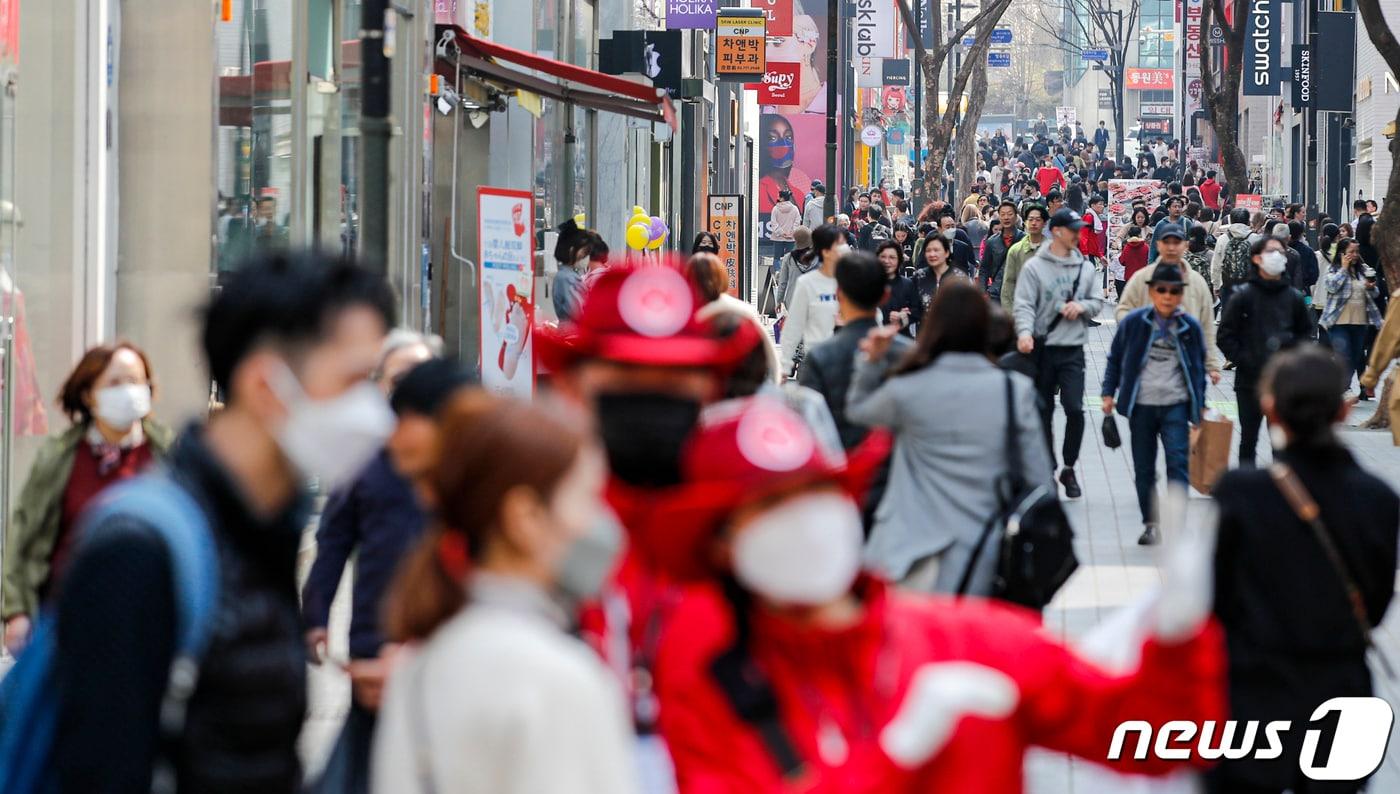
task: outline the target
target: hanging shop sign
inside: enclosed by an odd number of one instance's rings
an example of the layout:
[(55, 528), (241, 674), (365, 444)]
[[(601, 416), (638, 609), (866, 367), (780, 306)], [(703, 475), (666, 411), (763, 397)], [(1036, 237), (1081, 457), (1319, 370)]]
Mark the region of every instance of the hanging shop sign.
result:
[(1169, 68), (1126, 68), (1125, 73), (1125, 82), (1128, 90), (1165, 90), (1174, 88), (1174, 70)]
[(478, 219), (480, 302), (479, 307), (481, 348), (480, 353), (482, 386), (490, 391), (528, 399), (533, 395), (535, 369), (533, 351), (534, 303), (533, 299), (534, 221), (533, 196), (530, 192), (479, 186), (477, 195)]
[(854, 37), (854, 53), (857, 57), (872, 58), (896, 58), (896, 24), (897, 12), (893, 0), (855, 0)]
[(1312, 103), (1312, 48), (1307, 44), (1295, 44), (1293, 48), (1292, 105), (1295, 109), (1302, 109), (1310, 107)]
[(1237, 194), (1235, 197), (1235, 207), (1247, 209), (1253, 211), (1262, 211), (1263, 207), (1263, 198), (1261, 194)]
[(651, 79), (654, 86), (665, 89), (674, 95), (680, 94), (682, 74), (682, 33), (678, 30), (660, 30), (632, 31), (614, 31), (611, 38), (601, 39), (598, 44), (598, 69), (605, 74), (641, 74)]
[(882, 85), (883, 73), (882, 64), (884, 59), (858, 57), (853, 60), (856, 77), (856, 87), (861, 88), (877, 88)]
[(724, 265), (728, 276), (728, 294), (737, 296), (740, 282), (740, 252), (745, 248), (742, 232), (743, 196), (739, 194), (709, 194), (707, 202), (706, 230), (715, 237), (719, 245), (719, 258)]
[(1313, 108), (1319, 111), (1331, 111), (1348, 112), (1352, 110), (1354, 87), (1353, 77), (1357, 50), (1356, 37), (1357, 29), (1355, 12), (1319, 11), (1317, 15), (1317, 35), (1315, 45), (1315, 53), (1326, 53), (1326, 67), (1316, 70), (1312, 77), (1312, 92)]
[(861, 142), (866, 146), (872, 148), (879, 146), (884, 137), (883, 131), (879, 126), (871, 124), (864, 127), (861, 132)]
[(1112, 89), (1098, 89), (1097, 94), (1097, 104), (1099, 109), (1113, 110), (1113, 98)]
[(1245, 67), (1243, 94), (1247, 96), (1278, 96), (1280, 92), (1278, 66), (1280, 62), (1281, 38), (1279, 28), (1281, 17), (1278, 0), (1247, 0), (1246, 7)]
[(1201, 71), (1201, 50), (1205, 46), (1203, 25), (1204, 11), (1204, 0), (1185, 0), (1185, 31), (1183, 81), (1186, 89), (1185, 112), (1187, 118), (1202, 110)]
[(715, 71), (718, 79), (731, 81), (738, 80), (756, 81), (761, 79), (766, 70), (766, 47), (765, 28), (766, 16), (763, 10), (746, 8), (724, 8), (717, 15), (715, 46)]
[(717, 0), (667, 0), (665, 24), (668, 29), (715, 29), (720, 4)]
[(793, 5), (796, 0), (749, 0), (748, 5), (754, 8), (762, 9), (766, 16), (766, 35), (771, 36), (793, 36)]
[(1169, 116), (1173, 114), (1173, 106), (1169, 103), (1142, 103), (1140, 106), (1140, 114), (1146, 116)]
[(882, 59), (882, 85), (887, 86), (907, 86), (911, 84), (911, 76), (910, 61), (903, 59)]
[(746, 84), (745, 88), (758, 91), (756, 97), (759, 105), (777, 105), (784, 106), (797, 104), (800, 98), (802, 64), (768, 61), (762, 80), (754, 83)]

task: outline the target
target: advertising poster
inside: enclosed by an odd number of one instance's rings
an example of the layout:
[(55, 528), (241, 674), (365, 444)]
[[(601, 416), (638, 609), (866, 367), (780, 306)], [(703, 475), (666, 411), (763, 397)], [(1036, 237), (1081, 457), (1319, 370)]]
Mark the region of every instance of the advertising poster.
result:
[(767, 19), (767, 32), (769, 36), (790, 36), (793, 32), (793, 7), (795, 0), (750, 0), (748, 6), (761, 9), (765, 12)]
[[(769, 62), (798, 64), (798, 75), (792, 100), (770, 103), (760, 102), (759, 161), (760, 179), (755, 211), (760, 250), (767, 254), (768, 224), (771, 211), (781, 189), (791, 189), (795, 203), (802, 209), (814, 178), (826, 182), (826, 132), (825, 121), (827, 80), (826, 61), (827, 0), (792, 0), (792, 33), (786, 36), (771, 35), (767, 38), (766, 55)], [(838, 164), (843, 161), (838, 150)]]
[(478, 220), (481, 339), (481, 378), (483, 387), (493, 392), (528, 399), (533, 395), (535, 371), (531, 331), (534, 323), (533, 274), (534, 208), (531, 192), (479, 187), (477, 204)]
[(1109, 180), (1107, 198), (1107, 229), (1109, 245), (1108, 256), (1110, 260), (1116, 262), (1122, 247), (1121, 231), (1131, 223), (1134, 202), (1145, 201), (1149, 215), (1157, 208), (1163, 184), (1160, 180)]
[(769, 60), (763, 78), (760, 82), (748, 84), (744, 87), (757, 91), (757, 100), (760, 105), (783, 105), (796, 103), (799, 99), (801, 91), (801, 64), (777, 62)]
[(1252, 212), (1263, 210), (1263, 198), (1261, 194), (1237, 194), (1235, 197), (1235, 207), (1248, 209)]
[(725, 266), (728, 277), (728, 293), (737, 297), (740, 280), (740, 252), (743, 248), (741, 229), (743, 196), (738, 194), (712, 194), (708, 197), (707, 210), (706, 230), (716, 237), (720, 248), (719, 257)]

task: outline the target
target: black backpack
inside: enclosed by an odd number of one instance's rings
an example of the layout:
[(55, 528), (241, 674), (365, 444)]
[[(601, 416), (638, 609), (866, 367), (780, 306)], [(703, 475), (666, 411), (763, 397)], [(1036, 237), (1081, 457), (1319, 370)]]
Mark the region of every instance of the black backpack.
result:
[(1232, 285), (1247, 281), (1250, 275), (1250, 245), (1247, 239), (1243, 239), (1231, 236), (1224, 251), (1222, 265), (1222, 279), (1225, 285)]

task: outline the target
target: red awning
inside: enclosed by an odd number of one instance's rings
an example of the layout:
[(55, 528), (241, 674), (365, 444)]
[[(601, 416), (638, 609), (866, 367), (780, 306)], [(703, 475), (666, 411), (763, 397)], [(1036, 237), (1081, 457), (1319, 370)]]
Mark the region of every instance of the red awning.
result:
[[(472, 36), (456, 25), (438, 25), (439, 54), (448, 40), (456, 45), (458, 63), (439, 64), (438, 73), (448, 78), (453, 78), (453, 68), (459, 64), (464, 72), (483, 80), (515, 89), (521, 89), (560, 101), (668, 124), (674, 130), (679, 128), (666, 90), (635, 81), (552, 59)], [(556, 78), (551, 81), (522, 70), (531, 70)]]

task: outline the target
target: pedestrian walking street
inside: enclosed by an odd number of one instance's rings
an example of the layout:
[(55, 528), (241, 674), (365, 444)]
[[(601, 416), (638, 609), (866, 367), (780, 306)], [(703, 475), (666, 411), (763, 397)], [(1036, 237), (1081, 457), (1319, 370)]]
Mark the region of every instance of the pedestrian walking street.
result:
[[(1085, 496), (1066, 505), (1075, 526), (1080, 568), (1044, 614), (1047, 629), (1073, 642), (1121, 608), (1127, 606), (1161, 581), (1156, 562), (1161, 547), (1141, 547), (1135, 542), (1142, 529), (1133, 484), (1134, 475), (1125, 419), (1117, 419), (1125, 444), (1116, 450), (1105, 447), (1100, 436), (1102, 417), (1098, 387), (1115, 326), (1110, 306), (1098, 328), (1091, 329), (1087, 352), (1086, 395), (1087, 429), (1078, 472)], [(1089, 763), (1046, 751), (1033, 751), (1026, 768), (1028, 794), (1124, 794), (1138, 790), (1126, 786), (1123, 778), (1106, 774)], [(321, 764), (337, 733), (349, 700), (348, 680), (331, 664), (311, 671), (311, 715), (302, 736), (302, 751), (310, 768)], [(1344, 432), (1344, 442), (1361, 463), (1400, 490), (1400, 450), (1393, 448), (1389, 431), (1359, 429), (1354, 426), (1370, 416), (1377, 403), (1364, 401), (1356, 406)], [(332, 657), (345, 659), (351, 573), (343, 579), (332, 613)], [(1370, 791), (1400, 792), (1400, 743), (1391, 741), (1384, 766), (1372, 780)], [(1392, 605), (1384, 623), (1374, 636), (1388, 659), (1400, 661), (1400, 606)], [(1208, 404), (1234, 420), (1236, 413), (1232, 372), (1226, 372), (1218, 385), (1208, 385)], [(1377, 691), (1400, 713), (1400, 683), (1376, 674)], [(314, 555), (314, 524), (305, 536), (301, 556), (303, 576)], [(1189, 785), (1153, 783), (1141, 792), (1191, 792)], [(1192, 516), (1203, 515), (1208, 499), (1201, 494), (1192, 492)], [(1269, 458), (1267, 434), (1260, 441), (1259, 460), (1262, 466)], [(1056, 440), (1061, 439), (1063, 416), (1057, 406)]]

